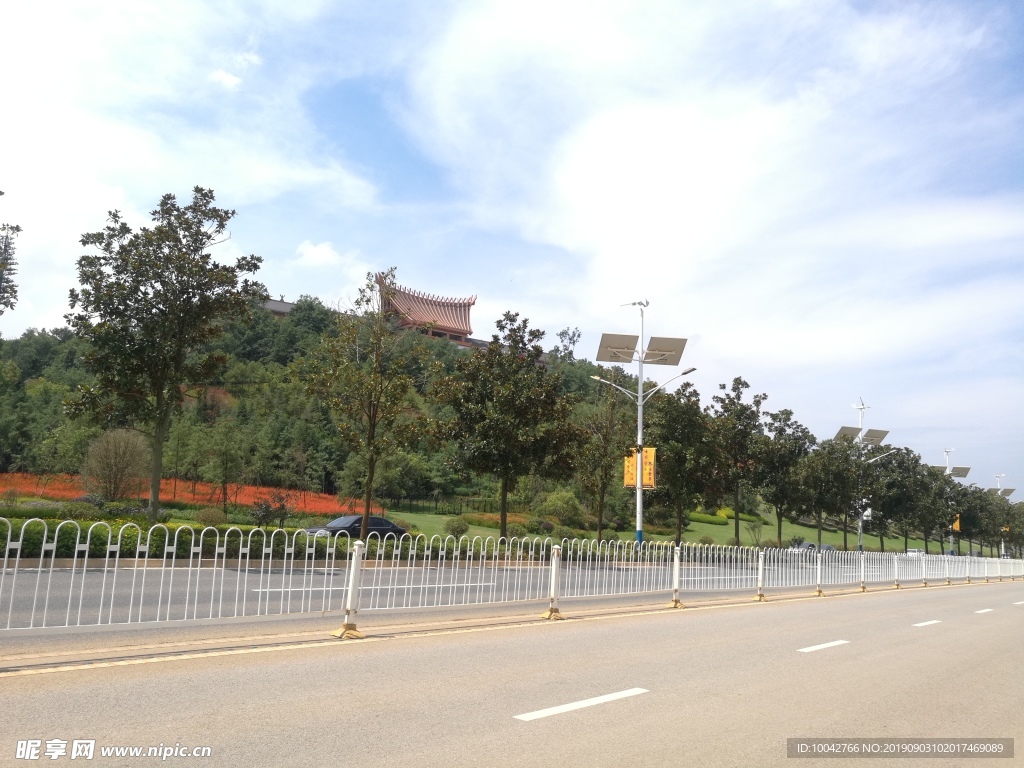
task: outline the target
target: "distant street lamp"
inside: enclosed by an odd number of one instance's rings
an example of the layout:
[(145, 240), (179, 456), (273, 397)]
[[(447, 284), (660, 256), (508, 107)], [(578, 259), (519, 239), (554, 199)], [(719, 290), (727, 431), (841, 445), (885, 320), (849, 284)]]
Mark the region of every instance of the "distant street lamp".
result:
[[(956, 478), (966, 478), (970, 471), (970, 467), (958, 466), (950, 466), (949, 454), (956, 449), (951, 448), (944, 449), (945, 463), (945, 468), (941, 465), (933, 465), (934, 468), (944, 470), (944, 474)], [(953, 547), (954, 529), (956, 522), (955, 515), (949, 526), (949, 551), (952, 555), (954, 551)], [(973, 482), (970, 486), (977, 486)]]
[(618, 363), (638, 362), (639, 368), (637, 393), (633, 393), (598, 376), (590, 377), (620, 391), (637, 403), (636, 504), (636, 542), (643, 542), (643, 474), (642, 470), (643, 438), (643, 405), (658, 391), (671, 382), (697, 369), (691, 367), (648, 392), (644, 393), (644, 363), (675, 366), (679, 364), (687, 340), (682, 338), (662, 337), (652, 337), (646, 349), (637, 352), (637, 343), (644, 338), (644, 310), (650, 303), (645, 300), (630, 303), (622, 306), (636, 306), (640, 308), (641, 330), (640, 336), (603, 333), (596, 359), (601, 362)]
[[(859, 457), (864, 445), (879, 446), (889, 433), (888, 430), (871, 429), (863, 430), (864, 412), (869, 408), (861, 397), (859, 403), (851, 406), (859, 411), (858, 427), (846, 426), (841, 427), (834, 438), (838, 439), (842, 437), (853, 437), (859, 449), (858, 453)], [(863, 551), (863, 522), (872, 520), (872, 511), (868, 508), (858, 516), (858, 551)], [(869, 464), (893, 453), (898, 449), (895, 449), (866, 461), (865, 463)]]
[[(1005, 477), (1005, 473), (1001, 474), (995, 475), (997, 482), (997, 488), (987, 490), (994, 492), (998, 495), (1007, 498), (1014, 493), (1015, 489), (1011, 488), (1003, 489), (1001, 487), (1001, 479)], [(1007, 532), (1008, 528), (1002, 527), (1000, 539), (1000, 556), (1005, 557), (1005, 538), (1002, 534)]]
[[(864, 522), (872, 520), (872, 512), (870, 508), (866, 508), (861, 514), (858, 521), (858, 551), (863, 552), (863, 528)], [(899, 449), (894, 449), (886, 453), (878, 456), (864, 462), (870, 464), (895, 452)]]

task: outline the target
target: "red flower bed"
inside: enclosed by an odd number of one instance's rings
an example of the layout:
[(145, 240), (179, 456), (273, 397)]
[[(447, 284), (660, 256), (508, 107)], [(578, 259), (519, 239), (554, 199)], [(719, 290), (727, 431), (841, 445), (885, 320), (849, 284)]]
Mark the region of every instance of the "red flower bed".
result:
[[(13, 489), (23, 495), (33, 495), (54, 500), (71, 500), (86, 493), (79, 477), (71, 475), (41, 476), (24, 473), (0, 473), (0, 493)], [(363, 503), (361, 499), (348, 498), (342, 502), (335, 496), (319, 493), (290, 490), (284, 490), (290, 506), (298, 512), (313, 515), (335, 515), (361, 512)], [(161, 500), (174, 500), (194, 504), (215, 506), (223, 503), (221, 486), (207, 483), (168, 479), (162, 479), (161, 484)], [(250, 506), (258, 500), (265, 499), (279, 489), (238, 484), (228, 484), (229, 503)], [(383, 514), (384, 509), (375, 502), (370, 509), (374, 514)]]

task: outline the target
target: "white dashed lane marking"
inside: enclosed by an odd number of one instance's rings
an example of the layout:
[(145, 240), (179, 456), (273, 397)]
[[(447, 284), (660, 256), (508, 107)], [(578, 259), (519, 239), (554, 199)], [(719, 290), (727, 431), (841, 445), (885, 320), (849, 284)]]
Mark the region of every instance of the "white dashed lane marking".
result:
[(843, 640), (838, 640), (822, 644), (798, 649), (798, 652), (802, 652), (807, 653), (825, 649), (849, 643), (851, 641)]
[(608, 702), (649, 692), (648, 690), (640, 688), (635, 688), (626, 690), (553, 707), (514, 716), (515, 720), (530, 721)]
[(922, 627), (942, 623), (938, 620), (931, 620), (923, 622), (914, 624), (911, 626), (918, 627)]

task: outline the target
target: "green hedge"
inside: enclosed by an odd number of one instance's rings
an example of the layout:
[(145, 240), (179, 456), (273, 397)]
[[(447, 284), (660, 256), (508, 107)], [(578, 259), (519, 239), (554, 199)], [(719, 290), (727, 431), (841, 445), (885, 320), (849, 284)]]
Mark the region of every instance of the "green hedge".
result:
[(715, 515), (710, 515), (703, 513), (694, 512), (689, 514), (689, 518), (691, 522), (696, 522), (723, 526), (728, 525), (728, 521), (726, 518)]

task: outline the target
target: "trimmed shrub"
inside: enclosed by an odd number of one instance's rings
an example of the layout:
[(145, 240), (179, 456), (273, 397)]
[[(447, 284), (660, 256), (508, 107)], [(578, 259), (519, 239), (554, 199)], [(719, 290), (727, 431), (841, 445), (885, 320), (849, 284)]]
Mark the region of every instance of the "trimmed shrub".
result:
[(689, 516), (691, 522), (697, 522), (721, 526), (728, 525), (728, 519), (722, 516), (714, 515), (708, 515), (704, 513), (692, 512)]
[(545, 535), (551, 533), (554, 529), (554, 523), (538, 517), (530, 517), (525, 526), (529, 534), (538, 535)]
[(150, 463), (150, 448), (144, 437), (138, 433), (127, 429), (116, 429), (102, 434), (91, 444), (81, 471), (83, 482), (90, 493), (109, 501), (114, 501), (137, 494), (144, 486)]
[[(460, 516), (469, 524), (483, 527), (496, 528), (500, 527), (500, 514), (494, 513), (465, 513)], [(508, 513), (506, 520), (508, 524), (516, 523), (523, 524), (527, 523), (527, 516), (519, 514)]]
[(510, 523), (507, 527), (508, 537), (519, 538), (528, 536), (530, 533), (526, 526), (520, 523)]
[(389, 517), (392, 523), (403, 528), (411, 535), (416, 535), (420, 533), (420, 531), (416, 525), (403, 518), (393, 517)]
[(463, 516), (455, 516), (445, 521), (444, 528), (445, 533), (458, 538), (464, 536), (468, 533), (469, 523), (465, 520)]
[(555, 517), (564, 527), (581, 528), (584, 524), (584, 509), (573, 493), (567, 490), (551, 492), (536, 511), (538, 515), (544, 517)]
[(227, 516), (222, 509), (210, 507), (202, 509), (196, 512), (195, 517), (196, 521), (205, 526), (214, 526), (223, 525), (228, 522)]
[(703, 545), (711, 545), (715, 544), (715, 540), (709, 535), (704, 535), (699, 539), (699, 543)]

